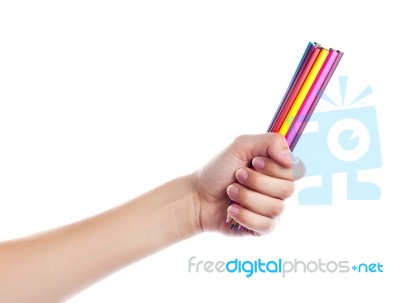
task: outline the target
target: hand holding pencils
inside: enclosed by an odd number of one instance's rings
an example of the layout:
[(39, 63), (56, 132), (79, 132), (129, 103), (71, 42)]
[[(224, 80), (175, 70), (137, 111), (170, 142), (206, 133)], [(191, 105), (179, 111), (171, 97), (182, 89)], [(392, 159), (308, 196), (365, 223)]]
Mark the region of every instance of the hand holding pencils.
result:
[[(278, 132), (285, 137), (290, 148), (293, 151), (312, 114), (342, 57), (343, 53), (337, 50), (331, 49), (327, 50), (317, 43), (310, 42), (307, 46), (283, 98), (268, 129), (268, 132)], [(243, 227), (228, 215), (226, 221), (230, 226), (231, 229), (236, 228), (239, 232)]]

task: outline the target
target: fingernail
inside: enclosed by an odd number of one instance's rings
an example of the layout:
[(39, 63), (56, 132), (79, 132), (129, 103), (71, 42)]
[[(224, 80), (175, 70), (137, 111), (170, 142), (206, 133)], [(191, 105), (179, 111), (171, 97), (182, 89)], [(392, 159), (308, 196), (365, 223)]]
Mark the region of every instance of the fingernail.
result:
[(243, 169), (239, 169), (236, 173), (236, 177), (238, 181), (242, 183), (246, 182), (247, 178), (248, 180), (248, 175), (247, 171)]
[(239, 192), (239, 188), (234, 185), (229, 185), (227, 189), (227, 194), (228, 192), (229, 197), (234, 198), (236, 198), (238, 196)]
[(257, 157), (253, 159), (252, 163), (253, 167), (259, 170), (263, 170), (265, 166), (265, 160), (263, 158)]
[(239, 207), (237, 205), (233, 204), (229, 206), (228, 209), (228, 214), (232, 217), (234, 218), (235, 217), (239, 214)]
[(227, 223), (231, 221), (232, 219), (229, 214), (227, 211), (227, 213), (226, 222), (224, 223)]

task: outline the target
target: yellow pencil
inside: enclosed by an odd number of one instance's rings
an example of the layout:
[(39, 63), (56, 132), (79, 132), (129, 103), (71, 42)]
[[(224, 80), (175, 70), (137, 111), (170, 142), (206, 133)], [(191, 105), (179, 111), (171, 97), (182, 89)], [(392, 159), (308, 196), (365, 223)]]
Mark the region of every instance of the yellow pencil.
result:
[(279, 133), (285, 136), (289, 130), (291, 125), (295, 118), (305, 99), (315, 80), (327, 57), (329, 53), (329, 51), (323, 48), (322, 48), (315, 62), (306, 79), (290, 109), (288, 114), (283, 123), (279, 131)]

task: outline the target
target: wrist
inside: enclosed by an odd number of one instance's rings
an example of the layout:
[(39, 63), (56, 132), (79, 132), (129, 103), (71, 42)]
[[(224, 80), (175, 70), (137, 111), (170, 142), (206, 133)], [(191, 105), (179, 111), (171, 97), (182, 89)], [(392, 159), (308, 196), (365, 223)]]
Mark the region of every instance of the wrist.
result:
[(190, 174), (171, 181), (176, 182), (176, 186), (173, 186), (176, 190), (179, 197), (174, 204), (174, 207), (171, 208), (173, 213), (172, 214), (178, 236), (181, 240), (202, 232), (202, 229), (200, 219), (200, 202), (197, 191), (195, 185), (195, 179), (194, 175)]

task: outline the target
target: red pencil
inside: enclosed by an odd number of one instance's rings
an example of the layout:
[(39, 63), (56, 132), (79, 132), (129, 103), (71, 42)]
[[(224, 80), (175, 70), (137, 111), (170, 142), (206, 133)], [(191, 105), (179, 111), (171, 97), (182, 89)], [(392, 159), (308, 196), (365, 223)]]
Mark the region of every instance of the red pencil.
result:
[(337, 50), (338, 54), (322, 86), (311, 107), (307, 113), (303, 123), (301, 123), (300, 127), (295, 136), (293, 140), (290, 144), (290, 149), (293, 151), (310, 118), (316, 107), (321, 97), (331, 78), (343, 55), (343, 52)]
[(313, 65), (320, 52), (321, 48), (319, 46), (313, 50), (311, 55), (298, 79), (293, 88), (287, 100), (278, 116), (277, 115), (276, 123), (274, 123), (272, 129), (269, 131), (274, 132), (279, 132), (280, 129), (297, 96)]
[(275, 128), (276, 123), (278, 118), (282, 111), (286, 103), (288, 98), (292, 92), (294, 87), (303, 71), (313, 51), (316, 47), (320, 47), (320, 44), (319, 44), (315, 42), (310, 42), (307, 46), (307, 47), (298, 66), (294, 75), (276, 112), (268, 128), (268, 132), (271, 132), (273, 128)]

